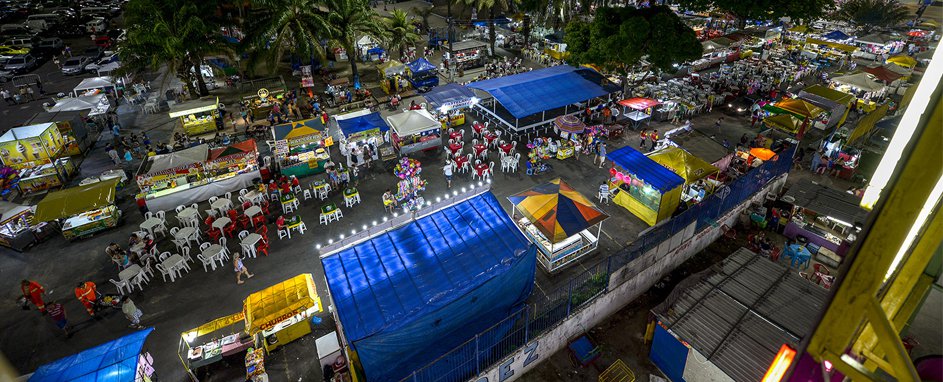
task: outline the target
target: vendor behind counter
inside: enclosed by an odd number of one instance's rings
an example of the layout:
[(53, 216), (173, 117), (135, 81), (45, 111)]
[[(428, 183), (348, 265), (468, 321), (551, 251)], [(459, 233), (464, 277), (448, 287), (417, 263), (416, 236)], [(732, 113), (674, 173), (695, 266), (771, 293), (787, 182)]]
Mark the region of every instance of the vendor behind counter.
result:
[[(809, 243), (810, 251), (816, 254), (819, 248), (824, 248), (822, 263), (837, 263), (846, 254), (867, 217), (867, 212), (859, 206), (859, 199), (853, 195), (815, 183), (804, 178), (792, 186), (781, 199), (793, 207), (791, 219), (785, 226), (783, 234), (787, 237)], [(837, 254), (837, 258), (830, 258)]]

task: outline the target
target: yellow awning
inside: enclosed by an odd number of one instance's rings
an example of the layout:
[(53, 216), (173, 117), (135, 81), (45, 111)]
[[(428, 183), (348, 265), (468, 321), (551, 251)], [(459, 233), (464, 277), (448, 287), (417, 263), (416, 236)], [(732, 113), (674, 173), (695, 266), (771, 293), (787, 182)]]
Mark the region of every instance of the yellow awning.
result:
[(762, 121), (768, 126), (782, 130), (791, 134), (796, 134), (802, 126), (802, 121), (788, 113), (784, 113), (767, 117)]
[(806, 44), (812, 44), (830, 46), (828, 47), (846, 52), (853, 52), (859, 49), (858, 47), (850, 45), (832, 42), (813, 38), (806, 38)]
[(651, 159), (679, 175), (685, 180), (685, 183), (692, 183), (704, 178), (718, 171), (716, 167), (707, 162), (680, 148), (671, 146), (646, 155)]
[(833, 101), (840, 104), (846, 105), (855, 98), (853, 95), (832, 89), (822, 85), (813, 85), (801, 90), (804, 92), (816, 95), (823, 98)]
[(806, 118), (815, 118), (824, 113), (826, 111), (821, 108), (803, 100), (796, 98), (786, 98), (775, 103), (774, 106), (781, 109)]
[(891, 63), (907, 68), (913, 68), (916, 64), (916, 60), (912, 57), (905, 55), (899, 55), (888, 58), (885, 63)]
[(282, 321), (311, 308), (315, 308), (319, 313), (322, 309), (321, 302), (315, 290), (315, 285), (311, 274), (305, 273), (252, 294), (245, 299), (243, 311), (245, 315), (246, 331), (251, 334), (264, 330), (270, 329)]
[(206, 335), (230, 326), (244, 320), (244, 312), (239, 312), (237, 313), (215, 319), (198, 327), (187, 331), (181, 334), (182, 338), (188, 342), (189, 342), (198, 337)]
[(798, 25), (788, 29), (789, 32), (804, 33), (808, 31), (808, 27), (804, 25)]
[(48, 193), (37, 205), (35, 213), (32, 220), (33, 224), (50, 221), (57, 219), (70, 217), (80, 213), (108, 206), (114, 203), (116, 189), (119, 179), (110, 179), (104, 181)]

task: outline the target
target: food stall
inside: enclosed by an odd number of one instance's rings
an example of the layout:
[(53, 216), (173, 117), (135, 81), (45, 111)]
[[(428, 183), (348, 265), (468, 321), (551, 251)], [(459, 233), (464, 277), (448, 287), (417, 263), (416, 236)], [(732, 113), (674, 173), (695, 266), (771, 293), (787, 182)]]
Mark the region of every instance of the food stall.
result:
[[(547, 272), (552, 273), (596, 250), (601, 232), (602, 222), (609, 217), (599, 209), (589, 200), (561, 179), (557, 178), (547, 183), (536, 186), (526, 191), (509, 196), (508, 200), (513, 204), (511, 219), (521, 231), (537, 247), (537, 260)], [(519, 219), (515, 219), (518, 212), (524, 216)]]
[(136, 175), (136, 181), (141, 191), (140, 197), (144, 198), (149, 209), (153, 211), (170, 210), (177, 206), (206, 200), (212, 197), (251, 186), (253, 179), (260, 178), (255, 141), (252, 139), (210, 151), (207, 145), (200, 145), (171, 153), (152, 156), (143, 161)]
[(86, 112), (86, 117), (101, 125), (104, 125), (107, 114), (113, 107), (108, 97), (104, 94), (96, 94), (98, 95), (61, 98), (56, 100), (55, 104), (48, 107), (44, 105), (45, 111), (53, 113), (71, 111), (79, 111)]
[(426, 110), (421, 109), (419, 110), (409, 110), (386, 117), (387, 123), (392, 128), (391, 142), (400, 155), (406, 155), (414, 152), (435, 150), (442, 145), (442, 140), (440, 136), (441, 126), (440, 122)]
[(390, 60), (376, 66), (381, 79), (380, 84), (383, 91), (388, 94), (393, 94), (405, 90), (404, 84), (409, 84), (404, 79), (406, 70), (406, 66), (397, 60)]
[(218, 97), (213, 98), (186, 102), (172, 106), (169, 114), (170, 118), (179, 118), (182, 129), (189, 136), (193, 136), (212, 133), (215, 133), (223, 121), (216, 122), (219, 117), (219, 106)]
[(383, 57), (385, 52), (378, 41), (372, 37), (364, 35), (358, 41), (357, 39), (356, 48), (363, 62), (376, 61)]
[(228, 316), (217, 318), (198, 327), (181, 333), (181, 337), (178, 347), (178, 356), (191, 379), (196, 381), (201, 380), (212, 371), (213, 367), (225, 358), (241, 358), (242, 354), (252, 347), (257, 346), (255, 338), (247, 333), (245, 329), (244, 312), (239, 312)]
[(341, 132), (345, 140), (350, 143), (358, 143), (372, 140), (378, 146), (384, 142), (386, 133), (389, 129), (389, 125), (384, 120), (379, 112), (371, 112), (368, 108), (355, 112), (334, 116), (333, 119)]
[(901, 55), (893, 56), (888, 58), (885, 63), (890, 64), (895, 64), (901, 67), (912, 70), (916, 65), (917, 61), (913, 57), (906, 55)]
[(245, 299), (243, 311), (245, 318), (246, 331), (254, 336), (260, 335), (264, 341), (262, 345), (268, 352), (311, 333), (311, 318), (324, 310), (311, 274), (305, 273), (294, 277), (283, 282), (251, 294)]
[(419, 58), (407, 64), (406, 65), (407, 71), (406, 75), (412, 87), (417, 89), (422, 88), (429, 88), (437, 86), (439, 82), (436, 66), (424, 58)]
[(684, 179), (684, 187), (681, 194), (681, 201), (689, 203), (700, 203), (706, 195), (710, 194), (721, 184), (708, 178), (710, 176), (718, 172), (718, 168), (679, 147), (670, 146), (647, 154), (649, 158), (675, 173)]
[(835, 90), (822, 85), (813, 85), (799, 91), (798, 98), (824, 109), (828, 113), (828, 117), (822, 122), (815, 123), (815, 127), (824, 130), (833, 127), (842, 126), (847, 117), (852, 103), (855, 99), (853, 95)]
[(438, 117), (443, 128), (459, 126), (465, 124), (466, 120), (464, 109), (474, 106), (479, 100), (471, 89), (456, 83), (449, 83), (449, 84), (438, 86), (423, 95), (428, 103), (428, 107), (433, 110)]
[(487, 43), (475, 40), (464, 40), (451, 44), (451, 50), (448, 51), (456, 68), (460, 66), (466, 69), (479, 67), (484, 65), (487, 57), (489, 56)]
[(41, 112), (34, 115), (26, 124), (30, 125), (46, 123), (55, 123), (64, 141), (64, 147), (61, 156), (76, 156), (84, 154), (91, 146), (91, 144), (94, 140), (89, 133), (89, 126), (86, 121), (87, 111), (65, 111), (61, 112)]
[(118, 338), (114, 340), (88, 349), (41, 366), (26, 379), (20, 378), (19, 380), (31, 382), (88, 381), (102, 382), (106, 381), (121, 382), (149, 382), (158, 380), (154, 366), (154, 360), (152, 355), (144, 349), (144, 342), (155, 328), (146, 328)]
[(114, 79), (116, 78), (109, 76), (104, 76), (100, 77), (92, 77), (83, 79), (74, 89), (72, 93), (73, 97), (88, 96), (96, 95), (104, 93), (119, 97), (122, 95), (117, 92), (119, 82)]
[[(776, 115), (787, 114), (794, 116), (801, 121), (794, 131), (787, 131), (788, 133), (793, 134), (797, 139), (801, 139), (809, 127), (815, 123), (814, 121), (821, 117), (825, 112), (825, 110), (803, 100), (796, 98), (785, 98), (773, 104), (766, 104), (761, 109)], [(769, 120), (769, 116), (764, 121)], [(785, 122), (785, 118), (780, 122)]]
[(30, 219), (32, 215), (32, 208), (4, 201), (0, 201), (0, 245), (22, 252), (31, 245), (35, 243), (37, 239), (30, 226)]
[(802, 47), (803, 55), (811, 59), (818, 59), (818, 58), (836, 61), (847, 56), (852, 54), (859, 49), (857, 46), (819, 39), (813, 38), (807, 38), (804, 42)]
[(249, 103), (249, 111), (255, 120), (265, 120), (269, 115), (275, 103), (279, 102), (278, 100), (282, 99), (287, 90), (283, 87), (277, 88), (261, 88), (254, 94), (243, 97), (243, 101)]
[(317, 118), (277, 125), (272, 128), (273, 136), (275, 142), (274, 153), (282, 174), (290, 176), (302, 177), (317, 174), (325, 171), (325, 165), (330, 160), (329, 147), (333, 145), (333, 138), (328, 134), (328, 130), (318, 117)]
[(685, 180), (681, 177), (633, 148), (627, 146), (609, 153), (607, 158), (613, 162), (613, 166), (610, 170), (611, 177), (609, 183), (613, 202), (625, 208), (651, 226), (670, 217), (675, 211), (681, 200), (681, 191)]
[(122, 213), (114, 204), (118, 178), (48, 193), (36, 206), (36, 211), (32, 219), (32, 224), (37, 224), (57, 220), (61, 221), (61, 233), (67, 240), (71, 240), (91, 235), (97, 232), (116, 227), (120, 221)]
[(801, 179), (791, 186), (780, 200), (792, 206), (791, 220), (787, 223), (783, 232), (784, 236), (807, 244), (808, 249), (815, 255), (817, 260), (833, 267), (839, 264), (854, 242), (867, 218), (867, 211), (860, 207), (858, 198), (853, 195), (821, 185), (807, 179)]
[(5, 165), (19, 171), (19, 189), (22, 194), (27, 194), (62, 186), (76, 173), (76, 166), (70, 158), (62, 156), (66, 143), (55, 123), (45, 123), (34, 125), (12, 128), (0, 137), (0, 160)]

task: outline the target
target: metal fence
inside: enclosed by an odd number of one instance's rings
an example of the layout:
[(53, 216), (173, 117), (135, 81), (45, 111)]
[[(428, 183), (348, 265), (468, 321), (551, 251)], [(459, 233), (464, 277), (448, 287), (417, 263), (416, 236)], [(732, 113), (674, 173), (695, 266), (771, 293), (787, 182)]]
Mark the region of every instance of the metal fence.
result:
[(549, 295), (549, 299), (534, 305), (526, 305), (498, 323), (406, 377), (400, 382), (463, 382), (477, 376), (521, 348), (531, 340), (543, 334), (601, 295), (606, 294), (610, 275), (640, 257), (646, 250), (657, 247), (662, 242), (696, 222), (695, 233), (714, 225), (719, 218), (746, 200), (751, 198), (771, 181), (790, 170), (793, 161), (794, 147), (779, 155), (779, 160), (765, 162), (714, 193), (698, 204), (644, 233), (635, 241), (611, 255), (608, 259), (577, 275)]

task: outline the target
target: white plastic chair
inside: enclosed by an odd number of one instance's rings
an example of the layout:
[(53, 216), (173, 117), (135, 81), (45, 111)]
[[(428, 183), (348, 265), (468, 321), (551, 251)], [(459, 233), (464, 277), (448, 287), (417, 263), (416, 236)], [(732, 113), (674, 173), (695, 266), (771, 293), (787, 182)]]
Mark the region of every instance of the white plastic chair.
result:
[[(184, 246), (181, 251), (181, 255), (185, 260), (186, 262), (190, 262), (190, 263), (194, 262), (194, 261), (190, 255), (190, 247), (188, 246)], [(189, 265), (185, 263), (185, 268), (189, 270)]]
[(155, 217), (154, 216), (153, 212), (149, 211), (146, 211), (144, 215), (145, 220), (149, 219), (153, 217)]
[(246, 230), (242, 230), (237, 235), (240, 241), (244, 239), (249, 235), (249, 232)]
[[(113, 279), (108, 280), (116, 287), (120, 295), (130, 294), (132, 291), (130, 284), (127, 280), (121, 281), (117, 281)], [(127, 289), (127, 293), (125, 293), (124, 289)]]
[(211, 204), (218, 200), (220, 198), (217, 196), (211, 196), (208, 201), (209, 203), (210, 204)]
[(604, 200), (608, 205), (610, 201), (610, 194), (611, 193), (607, 192), (603, 193), (602, 191), (598, 192), (597, 197), (599, 201), (601, 204)]
[(157, 257), (158, 261), (161, 262), (162, 262), (171, 256), (171, 253), (167, 251), (160, 253)]
[(208, 267), (207, 269), (208, 264), (215, 272), (216, 266), (215, 261), (213, 260), (207, 259), (200, 254), (196, 255), (201, 262), (204, 268), (204, 272), (208, 272)]
[(171, 274), (170, 270), (165, 269), (162, 264), (159, 263), (155, 266), (160, 273), (161, 273), (163, 281), (167, 283), (166, 277), (171, 275), (171, 279), (173, 282), (174, 278)]
[(157, 211), (154, 215), (154, 216), (163, 221), (166, 222), (166, 212), (164, 211)]
[(185, 209), (187, 208), (183, 205), (180, 205), (176, 207), (175, 210), (176, 213), (179, 213)]
[(200, 247), (201, 252), (210, 247), (211, 245), (211, 243), (207, 242), (205, 243), (201, 243), (199, 249)]
[(231, 200), (232, 198), (232, 193), (228, 191), (225, 194), (226, 199), (227, 199)]
[(248, 190), (244, 188), (240, 190), (239, 193), (240, 196), (243, 196), (248, 193)]

